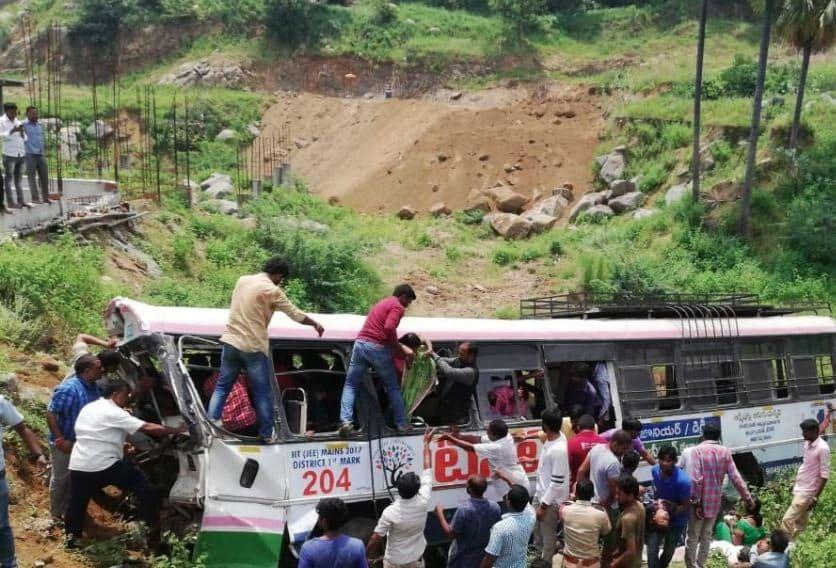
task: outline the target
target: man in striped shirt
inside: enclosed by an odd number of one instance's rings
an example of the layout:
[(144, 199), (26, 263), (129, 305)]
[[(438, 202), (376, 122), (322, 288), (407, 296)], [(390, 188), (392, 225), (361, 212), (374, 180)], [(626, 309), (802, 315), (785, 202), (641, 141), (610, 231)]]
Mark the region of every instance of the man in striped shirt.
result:
[(485, 555), (481, 563), (481, 568), (526, 568), (526, 557), (528, 545), (535, 523), (535, 514), (529, 503), (529, 494), (527, 489), (521, 485), (513, 485), (505, 498), (506, 504), (509, 508), (509, 512), (492, 528), (489, 542), (485, 550)]
[(741, 496), (747, 503), (752, 504), (752, 497), (734, 462), (731, 451), (719, 443), (721, 432), (718, 424), (706, 424), (703, 428), (702, 437), (704, 441), (694, 449), (691, 456), (693, 472), (691, 498), (692, 508), (687, 532), (685, 561), (687, 568), (704, 568), (709, 554), (709, 548), (716, 519), (720, 512), (724, 479), (727, 474)]

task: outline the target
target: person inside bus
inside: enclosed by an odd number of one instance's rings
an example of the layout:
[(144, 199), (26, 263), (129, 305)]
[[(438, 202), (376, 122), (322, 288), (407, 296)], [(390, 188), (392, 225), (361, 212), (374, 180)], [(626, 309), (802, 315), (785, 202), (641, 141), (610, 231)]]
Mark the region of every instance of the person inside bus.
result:
[(588, 365), (584, 363), (580, 363), (572, 366), (570, 372), (570, 379), (560, 408), (566, 413), (576, 404), (583, 407), (583, 413), (598, 417), (601, 406), (601, 400), (595, 388), (590, 382), (591, 372)]
[(478, 348), (475, 344), (468, 342), (459, 344), (457, 357), (443, 357), (432, 351), (432, 356), (437, 368), (439, 413), (441, 424), (456, 425), (466, 421), (469, 415), (471, 402), (478, 380), (478, 370), (476, 366), (476, 361), (478, 354)]
[(222, 348), (220, 377), (209, 404), (208, 418), (218, 426), (222, 426), (221, 418), (225, 404), (241, 369), (247, 369), (259, 424), (259, 437), (268, 443), (274, 441), (274, 428), (275, 422), (273, 389), (271, 382), (275, 380), (271, 369), (268, 327), (275, 311), (283, 312), (294, 321), (314, 328), (318, 336), (322, 336), (324, 329), (321, 325), (296, 307), (287, 297), (280, 286), (290, 274), (289, 265), (277, 256), (265, 262), (261, 273), (239, 277), (232, 294), (228, 320), (224, 334), (220, 338)]
[[(243, 436), (258, 437), (258, 419), (255, 408), (252, 403), (248, 389), (248, 379), (246, 373), (242, 372), (238, 376), (228, 396), (224, 405), (221, 419), (223, 428), (229, 432)], [(215, 372), (205, 380), (203, 387), (203, 394), (209, 401), (214, 393), (219, 377), (219, 373)]]
[(386, 389), (396, 428), (401, 434), (409, 431), (400, 385), (393, 359), (393, 350), (400, 349), (408, 359), (412, 354), (412, 350), (398, 342), (397, 329), (405, 310), (417, 298), (413, 288), (407, 284), (400, 284), (393, 291), (392, 295), (376, 303), (370, 310), (353, 346), (348, 372), (341, 397), (340, 426), (339, 433), (341, 437), (346, 437), (354, 431), (354, 407), (357, 389), (369, 369), (373, 368), (381, 379)]
[(591, 382), (595, 388), (601, 403), (598, 414), (596, 418), (602, 429), (611, 423), (611, 395), (609, 381), (609, 375), (606, 364), (607, 363), (599, 361), (594, 363)]
[(489, 406), (488, 414), (491, 419), (506, 418), (516, 418), (518, 409), (516, 397), (512, 383), (512, 375), (506, 375), (503, 380), (498, 377), (492, 377), (492, 380), (502, 380), (507, 381), (507, 384), (502, 384), (491, 389), (487, 394), (487, 398)]
[[(642, 457), (651, 466), (656, 464), (656, 461), (650, 452), (645, 447), (640, 438), (640, 434), (642, 429), (642, 423), (637, 419), (628, 417), (622, 420), (622, 429), (630, 434), (632, 441), (632, 449)], [(609, 440), (617, 430), (611, 429), (599, 435), (606, 440)]]

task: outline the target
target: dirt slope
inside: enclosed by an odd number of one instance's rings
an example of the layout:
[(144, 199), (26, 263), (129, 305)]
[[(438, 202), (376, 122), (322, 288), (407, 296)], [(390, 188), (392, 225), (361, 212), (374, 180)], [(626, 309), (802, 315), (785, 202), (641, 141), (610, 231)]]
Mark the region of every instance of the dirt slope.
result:
[(464, 207), (470, 189), (490, 187), (500, 180), (528, 196), (537, 188), (549, 189), (567, 180), (582, 190), (590, 180), (590, 168), (602, 120), (599, 101), (577, 89), (542, 85), (535, 88), (497, 89), (464, 95), (456, 101), (435, 95), (422, 100), (345, 99), (300, 93), (279, 94), (279, 101), (265, 113), (262, 137), (267, 140), (279, 135), (281, 125), (289, 125), (292, 140), (292, 166), (309, 184), (312, 191), (326, 197), (335, 196), (344, 204), (362, 211), (394, 212), (406, 203), (425, 213), (431, 205), (441, 200), (454, 209)]

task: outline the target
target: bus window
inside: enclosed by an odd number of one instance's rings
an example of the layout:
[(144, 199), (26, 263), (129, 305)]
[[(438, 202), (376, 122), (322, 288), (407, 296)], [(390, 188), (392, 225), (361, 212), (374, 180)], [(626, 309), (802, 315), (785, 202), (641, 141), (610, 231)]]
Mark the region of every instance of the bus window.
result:
[(673, 410), (681, 408), (681, 401), (679, 391), (676, 380), (675, 367), (672, 363), (667, 365), (655, 365), (651, 367), (651, 370), (658, 400), (658, 410)]
[(547, 405), (548, 394), (546, 389), (544, 372), (538, 347), (530, 344), (486, 344), (480, 346), (478, 361), (479, 379), (477, 385), (477, 400), (481, 418), (486, 421), (501, 419), (508, 421), (523, 421), (536, 419)]
[(824, 394), (831, 394), (836, 392), (836, 386), (834, 382), (833, 359), (831, 353), (830, 338), (825, 336), (814, 336), (808, 337), (792, 338), (791, 347), (793, 355), (791, 359), (794, 384), (799, 397), (814, 397)]
[(789, 392), (785, 363), (780, 346), (774, 343), (757, 342), (759, 343), (744, 343), (741, 347), (741, 360), (743, 367), (743, 378), (748, 402), (759, 403), (788, 398)]

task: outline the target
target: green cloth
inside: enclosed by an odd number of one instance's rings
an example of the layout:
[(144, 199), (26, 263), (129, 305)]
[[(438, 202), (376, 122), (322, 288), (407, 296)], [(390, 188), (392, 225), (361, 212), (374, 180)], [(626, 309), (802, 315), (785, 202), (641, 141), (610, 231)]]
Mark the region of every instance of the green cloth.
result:
[(411, 418), (412, 414), (435, 385), (437, 378), (435, 362), (430, 355), (426, 347), (420, 346), (416, 352), (411, 364), (407, 365), (404, 370), (402, 384), (402, 395), (407, 416)]
[(731, 529), (727, 523), (721, 519), (715, 524), (714, 535), (714, 540), (724, 541), (732, 543), (733, 541)]
[(743, 545), (750, 547), (754, 545), (760, 540), (766, 537), (766, 531), (763, 526), (759, 527), (756, 527), (751, 524), (745, 519), (740, 519), (736, 524), (735, 529), (743, 533)]

